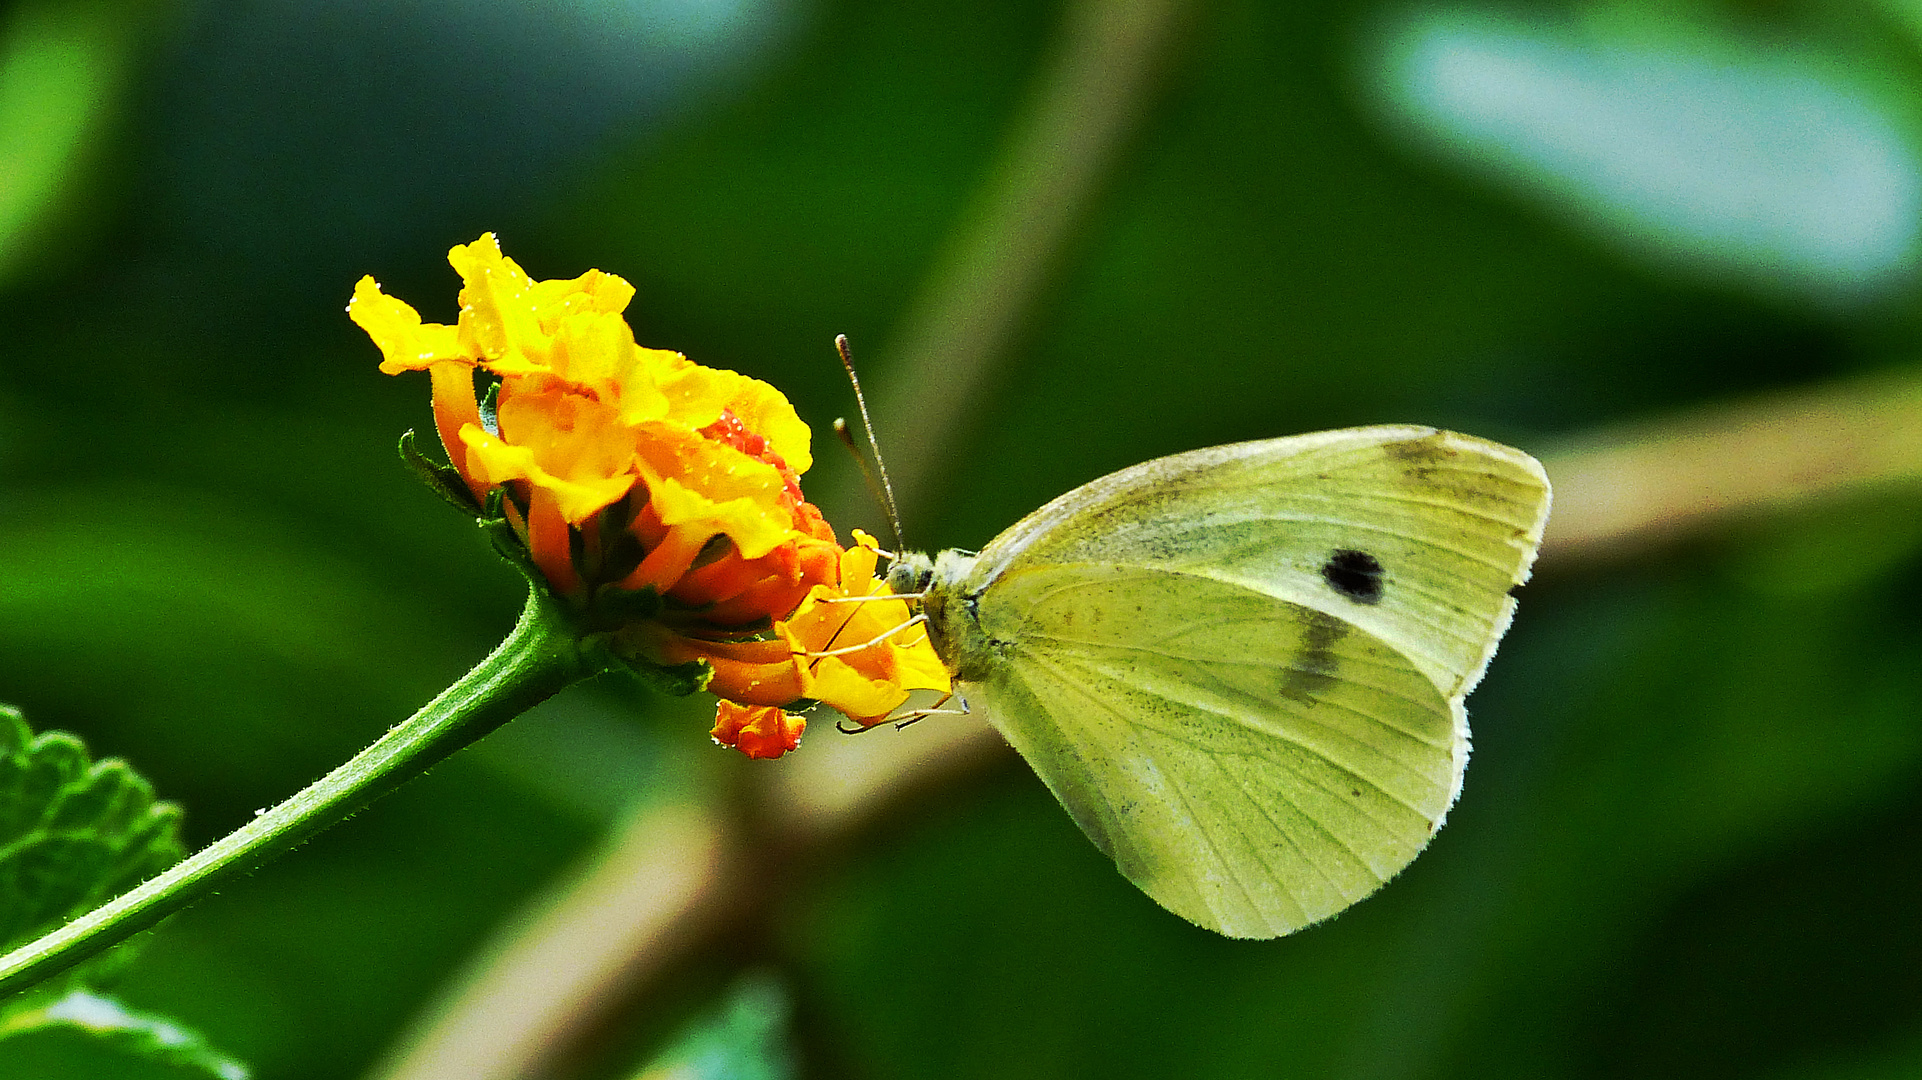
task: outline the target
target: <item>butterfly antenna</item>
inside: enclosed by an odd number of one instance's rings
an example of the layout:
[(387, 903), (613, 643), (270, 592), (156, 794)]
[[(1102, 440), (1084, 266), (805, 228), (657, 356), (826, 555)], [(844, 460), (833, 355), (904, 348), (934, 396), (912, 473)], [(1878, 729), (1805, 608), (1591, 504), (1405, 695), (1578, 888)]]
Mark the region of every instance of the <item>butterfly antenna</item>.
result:
[[(879, 480), (879, 495), (890, 525), (894, 551), (900, 551), (902, 547), (902, 531), (897, 506), (853, 362), (847, 336), (836, 335), (835, 346), (852, 385)], [(854, 449), (851, 437), (845, 431), (845, 423), (837, 421), (836, 430), (850, 449)], [(869, 472), (864, 461), (862, 470), (872, 490), (875, 486), (874, 473)]]

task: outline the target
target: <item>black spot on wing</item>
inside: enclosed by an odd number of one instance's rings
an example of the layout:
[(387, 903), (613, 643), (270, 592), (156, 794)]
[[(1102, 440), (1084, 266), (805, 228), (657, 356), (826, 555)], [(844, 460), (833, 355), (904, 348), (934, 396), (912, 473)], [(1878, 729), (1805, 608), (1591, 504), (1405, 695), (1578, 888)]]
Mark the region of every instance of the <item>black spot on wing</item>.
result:
[(1384, 569), (1379, 560), (1365, 552), (1348, 549), (1338, 549), (1332, 553), (1321, 569), (1322, 576), (1334, 590), (1354, 602), (1370, 605), (1380, 603), (1384, 594)]
[(1334, 685), (1339, 671), (1339, 659), (1332, 650), (1350, 630), (1349, 624), (1335, 616), (1310, 610), (1299, 652), (1284, 670), (1284, 680), (1280, 692), (1283, 696), (1304, 704), (1313, 704), (1316, 694)]

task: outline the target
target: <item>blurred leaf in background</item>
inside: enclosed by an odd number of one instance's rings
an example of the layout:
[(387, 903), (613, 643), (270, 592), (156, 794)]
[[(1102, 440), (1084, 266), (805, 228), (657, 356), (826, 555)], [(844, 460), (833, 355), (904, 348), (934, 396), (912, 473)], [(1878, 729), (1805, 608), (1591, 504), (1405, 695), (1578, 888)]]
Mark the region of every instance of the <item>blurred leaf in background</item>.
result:
[(1408, 137), (1675, 272), (1789, 290), (1815, 302), (1862, 304), (1911, 284), (1922, 239), (1922, 109), (1902, 57), (1822, 42), (1773, 39), (1716, 25), (1713, 9), (1617, 3), (1568, 16), (1521, 19), (1466, 9), (1410, 8), (1380, 30), (1384, 50), (1372, 60), (1384, 112)]
[(95, 1075), (113, 1077), (117, 1080), (246, 1080), (251, 1075), (245, 1067), (208, 1046), (201, 1037), (164, 1018), (129, 1011), (111, 999), (77, 991), (31, 1011), (10, 1014), (0, 1035), (0, 1062), (15, 1076)]
[[(339, 308), (363, 271), (402, 296), (452, 296), (444, 250), (495, 228), (539, 278), (603, 268), (634, 280), (640, 340), (779, 384), (819, 432), (848, 406), (829, 343), (848, 332), (876, 392), (929, 374), (902, 367), (904, 327), (987, 192), (1079, 8), (1023, 0), (952, 6), (840, 1), (484, 4), (202, 0), (142, 23), (75, 5), (84, 33), (129, 43), (91, 116), (117, 117), (98, 156), (59, 150), (80, 110), (19, 161), (59, 162), (43, 189), (6, 176), (0, 208), (96, 199), (72, 225), (0, 286), (0, 696), (133, 761), (193, 810), (190, 843), (220, 834), (343, 759), (459, 674), (511, 626), (518, 587), (464, 521), (421, 492), (391, 455), (394, 436), (427, 423), (425, 388), (388, 378)], [(753, 965), (791, 988), (799, 1070), (815, 1076), (1884, 1077), (1922, 1070), (1922, 795), (1921, 490), (1896, 483), (1601, 562), (1548, 554), (1471, 712), (1477, 743), (1461, 804), (1427, 855), (1381, 893), (1328, 925), (1273, 943), (1223, 942), (1139, 897), (1018, 764), (912, 803), (822, 862), (770, 871), (742, 888), (781, 900), (757, 930), (710, 946), (675, 986), (629, 1003), (561, 1059), (567, 1076), (630, 1077)], [(1916, 364), (1918, 19), (1903, 3), (1487, 6), (1195, 1), (1139, 117), (1043, 280), (907, 525), (915, 546), (976, 545), (1072, 485), (1163, 452), (1359, 422), (1436, 422), (1543, 452), (1615, 423)], [(623, 685), (567, 695), (252, 879), (171, 921), (119, 990), (129, 1008), (174, 1016), (271, 1077), (342, 1077), (366, 1070), (457, 976), (489, 931), (589, 855), (632, 800), (727, 788), (698, 718)], [(849, 488), (847, 466), (822, 451), (809, 493)], [(915, 415), (880, 415), (883, 442), (914, 439)], [(878, 525), (869, 509), (829, 507), (838, 527)]]
[(0, 19), (0, 284), (26, 271), (36, 260), (65, 264), (72, 260), (60, 247), (91, 231), (83, 221), (95, 183), (89, 168), (101, 164), (102, 143), (114, 127), (139, 50), (139, 31), (155, 22), (160, 5), (149, 0), (28, 0), (10, 5)]
[(681, 1034), (660, 1059), (637, 1075), (633, 1080), (788, 1080), (795, 1075), (785, 1047), (788, 1006), (779, 984), (766, 976), (745, 978), (734, 987), (716, 1012)]

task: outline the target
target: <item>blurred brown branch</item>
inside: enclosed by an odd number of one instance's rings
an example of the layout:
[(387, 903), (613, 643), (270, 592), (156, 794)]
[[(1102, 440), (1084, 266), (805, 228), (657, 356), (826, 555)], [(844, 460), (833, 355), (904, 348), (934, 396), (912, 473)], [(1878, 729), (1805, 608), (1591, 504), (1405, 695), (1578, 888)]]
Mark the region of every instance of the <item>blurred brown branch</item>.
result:
[(1749, 517), (1873, 489), (1922, 483), (1922, 371), (1902, 369), (1831, 385), (1709, 407), (1670, 418), (1595, 431), (1543, 457), (1554, 488), (1554, 507), (1542, 550), (1542, 568), (1552, 573), (1580, 562), (1630, 554), (1652, 545)]
[(676, 803), (643, 812), (616, 833), (583, 873), (548, 891), (524, 920), (506, 928), (495, 948), (481, 956), (462, 984), (460, 994), (403, 1048), (405, 1054), (376, 1068), (374, 1074), (398, 1077), (501, 1078), (539, 1075), (549, 1058), (599, 1019), (610, 993), (672, 962), (687, 942), (700, 941), (730, 913), (718, 899), (739, 885), (734, 876), (746, 868), (711, 807)]

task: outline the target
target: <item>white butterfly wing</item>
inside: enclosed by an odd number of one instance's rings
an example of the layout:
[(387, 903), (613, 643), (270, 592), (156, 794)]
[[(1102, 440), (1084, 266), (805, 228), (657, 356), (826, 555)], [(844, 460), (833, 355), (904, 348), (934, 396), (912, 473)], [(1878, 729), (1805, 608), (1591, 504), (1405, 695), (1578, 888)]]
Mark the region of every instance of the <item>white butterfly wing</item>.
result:
[(1338, 911), (1375, 889), (1419, 853), (1455, 798), (1468, 750), (1462, 698), (1479, 678), (1514, 608), (1508, 590), (1525, 579), (1547, 515), (1548, 483), (1532, 458), (1500, 445), (1423, 427), (1375, 427), (1214, 448), (1146, 463), (1074, 490), (1011, 528), (974, 559), (938, 563), (930, 612), (965, 693), (1029, 761), (1086, 832), (1144, 892), (1191, 921), (1237, 937), (1278, 937)]

